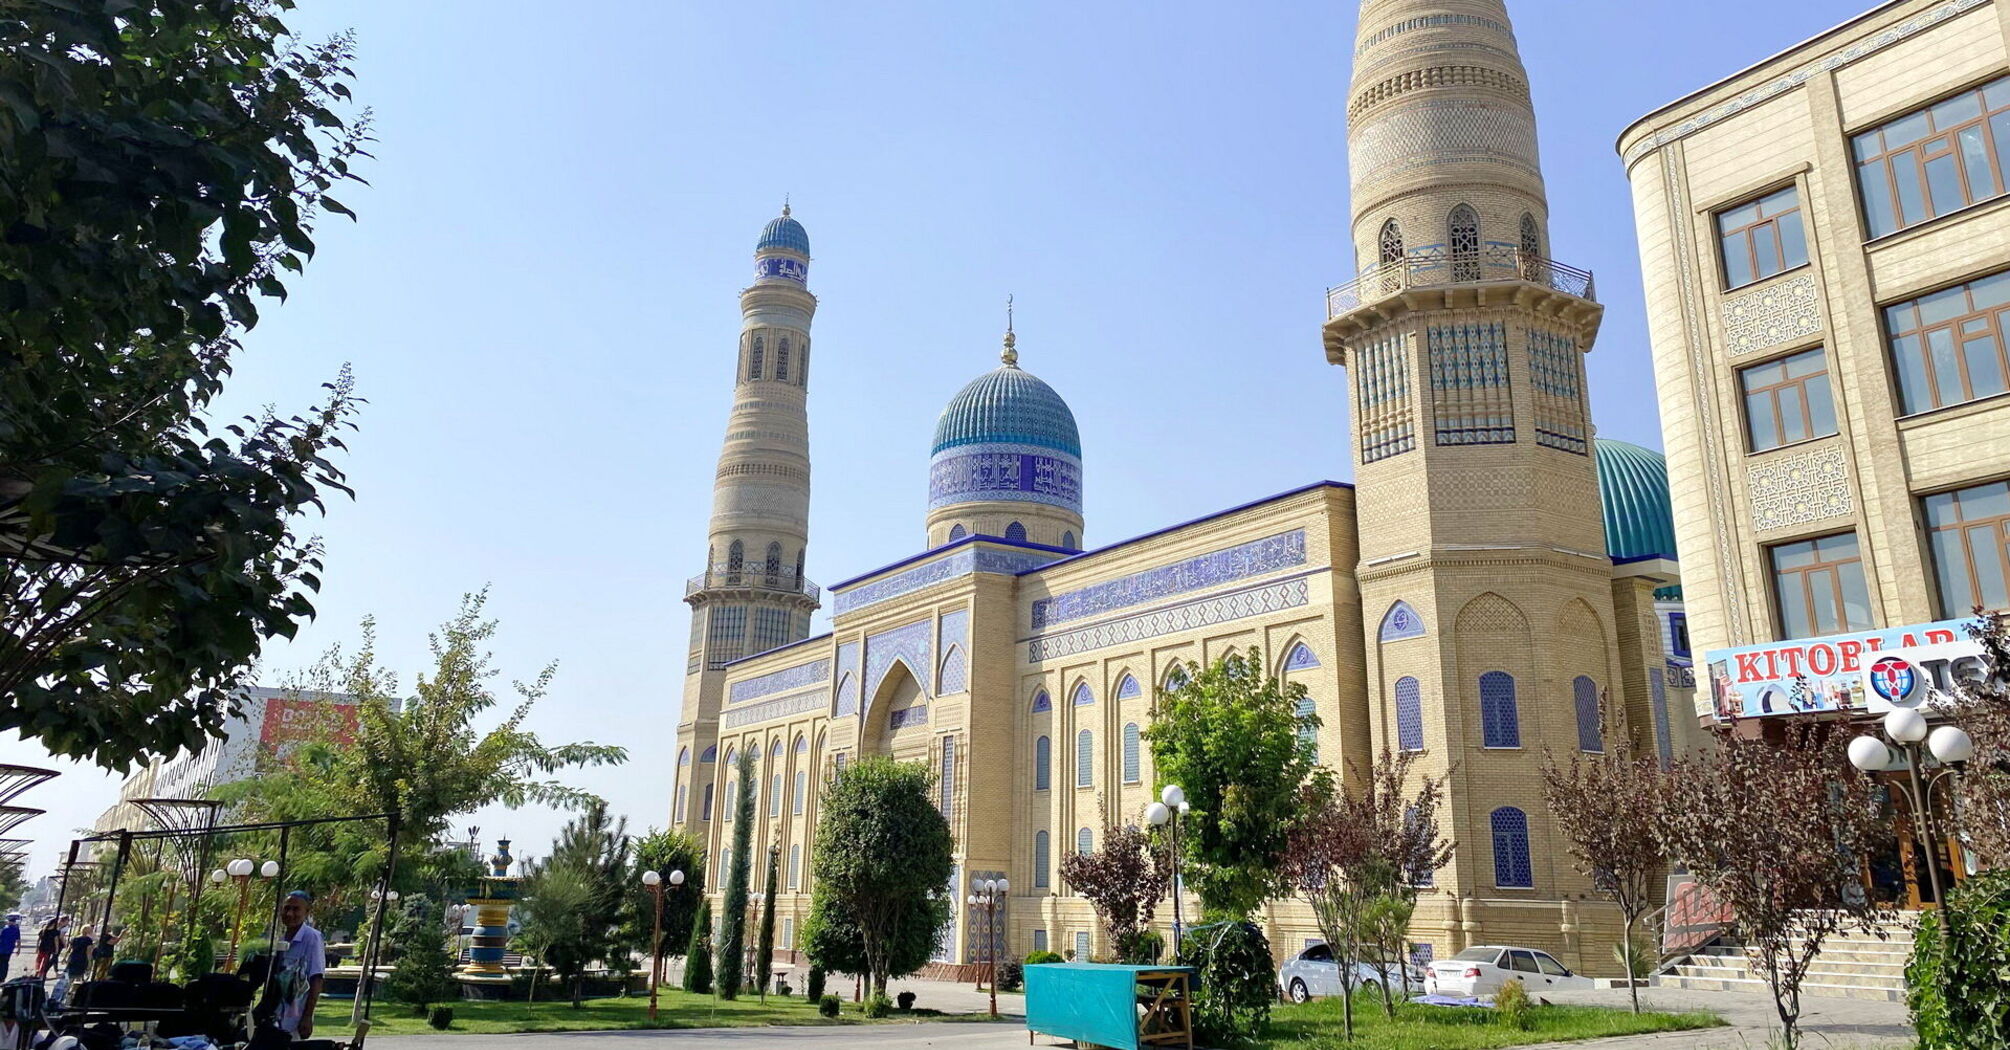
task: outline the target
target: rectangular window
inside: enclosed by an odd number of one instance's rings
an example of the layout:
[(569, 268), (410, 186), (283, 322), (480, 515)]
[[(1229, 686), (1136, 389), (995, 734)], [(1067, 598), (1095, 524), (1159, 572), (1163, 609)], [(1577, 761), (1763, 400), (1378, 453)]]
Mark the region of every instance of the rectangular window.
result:
[(2002, 195), (2010, 165), (2010, 76), (1897, 118), (1852, 139), (1860, 195), (1870, 236), (1876, 238)]
[(1686, 613), (1669, 613), (1671, 655), (1682, 658), (1691, 658), (1692, 652)]
[(2010, 385), (2010, 361), (2005, 352), (2005, 329), (2010, 320), (2010, 272), (2003, 272), (1884, 308), (1888, 341), (1897, 373), (1903, 414), (1914, 414), (2003, 393)]
[(1806, 264), (1808, 259), (1798, 188), (1791, 186), (1767, 196), (1717, 213), (1716, 220), (1727, 289), (1734, 289)]
[(1032, 935), (1033, 951), (1044, 951), (1048, 950), (1048, 931), (1044, 929), (1035, 929)]
[(1926, 497), (1923, 504), (1939, 591), (1941, 615), (1945, 618), (1967, 617), (1975, 607), (1998, 611), (2010, 605), (2010, 534), (2010, 482), (1997, 482)]
[(1076, 931), (1074, 936), (1075, 944), (1075, 957), (1073, 961), (1080, 962), (1088, 962), (1090, 954), (1090, 934), (1086, 931)]
[(946, 738), (942, 741), (941, 764), (941, 773), (939, 786), (940, 796), (940, 809), (946, 821), (952, 818), (955, 793), (956, 759), (956, 746), (953, 738)]
[(794, 937), (794, 921), (792, 917), (783, 917), (781, 935), (779, 947), (785, 950), (792, 950)]
[(800, 885), (801, 844), (791, 844), (789, 851), (789, 856), (787, 878), (787, 888), (792, 891), (798, 890)]
[(1771, 547), (1775, 595), (1784, 639), (1801, 638), (1874, 628), (1857, 536), (1850, 532)]
[(1739, 375), (1745, 406), (1749, 451), (1758, 452), (1837, 433), (1837, 428), (1824, 350), (1817, 348), (1741, 370)]

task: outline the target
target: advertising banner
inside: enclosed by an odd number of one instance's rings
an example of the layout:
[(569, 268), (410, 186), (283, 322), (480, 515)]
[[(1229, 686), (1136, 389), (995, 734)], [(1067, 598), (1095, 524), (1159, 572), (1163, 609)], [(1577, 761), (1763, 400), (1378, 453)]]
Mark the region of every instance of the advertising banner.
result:
[(1968, 619), (1946, 621), (1709, 651), (1703, 655), (1715, 714), (1722, 720), (1839, 711), (1875, 713), (1936, 702), (1936, 694), (1946, 694), (1960, 678), (1985, 672), (1980, 646), (1970, 637)]

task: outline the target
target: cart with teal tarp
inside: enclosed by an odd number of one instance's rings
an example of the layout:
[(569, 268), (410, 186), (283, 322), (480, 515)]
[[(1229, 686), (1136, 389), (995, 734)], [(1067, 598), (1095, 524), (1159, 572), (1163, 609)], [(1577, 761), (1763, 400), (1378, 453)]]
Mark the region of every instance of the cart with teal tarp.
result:
[(1190, 1001), (1194, 968), (1179, 966), (1135, 966), (1080, 963), (1047, 963), (1025, 967), (1026, 1015), (1030, 1044), (1035, 1033), (1116, 1050), (1144, 1050), (1148, 1048), (1180, 1046), (1193, 1050)]

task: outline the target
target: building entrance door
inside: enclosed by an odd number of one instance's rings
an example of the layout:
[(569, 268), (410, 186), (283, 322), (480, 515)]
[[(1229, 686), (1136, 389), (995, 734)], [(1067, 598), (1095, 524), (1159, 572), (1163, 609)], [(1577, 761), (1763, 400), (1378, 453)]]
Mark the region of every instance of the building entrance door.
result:
[(1929, 845), (1920, 835), (1915, 822), (1903, 814), (1896, 823), (1897, 840), (1902, 853), (1903, 907), (1914, 910), (1921, 910), (1938, 907), (1941, 902), (1934, 896), (1933, 879), (1926, 866), (1931, 862), (1938, 870), (1938, 881), (1943, 891), (1952, 890), (1964, 876), (1959, 842), (1951, 838), (1942, 838)]

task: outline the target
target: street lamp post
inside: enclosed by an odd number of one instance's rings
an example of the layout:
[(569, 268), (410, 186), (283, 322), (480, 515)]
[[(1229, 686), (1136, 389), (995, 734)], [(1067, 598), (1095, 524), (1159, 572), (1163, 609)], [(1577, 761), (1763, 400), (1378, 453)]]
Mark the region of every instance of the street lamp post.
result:
[(974, 892), (967, 897), (967, 903), (983, 915), (985, 942), (984, 957), (986, 980), (990, 996), (990, 1014), (994, 1019), (998, 1016), (997, 1005), (997, 957), (996, 944), (997, 914), (1009, 893), (1009, 880), (1002, 877), (996, 879), (974, 879), (972, 886)]
[(220, 883), (224, 880), (217, 875), (223, 875), (238, 882), (240, 891), (233, 918), (232, 934), (229, 951), (226, 957), (230, 966), (235, 969), (237, 952), (240, 943), (243, 913), (248, 903), (250, 880), (255, 872), (268, 879), (276, 877), (280, 868), (276, 861), (266, 861), (262, 867), (254, 859), (240, 858), (231, 861), (223, 870), (211, 874), (212, 881)]
[(1146, 820), (1152, 827), (1168, 827), (1172, 870), (1172, 899), (1174, 914), (1174, 960), (1178, 960), (1184, 929), (1182, 912), (1181, 847), (1181, 822), (1191, 809), (1181, 786), (1171, 783), (1162, 789), (1160, 800), (1147, 807)]
[(749, 909), (742, 936), (744, 946), (742, 963), (744, 976), (743, 981), (755, 980), (758, 972), (755, 965), (760, 950), (758, 928), (758, 920), (762, 904), (766, 896), (764, 892), (749, 893)]
[[(1888, 769), (1901, 758), (1906, 766), (1906, 795), (1919, 833), (1926, 847), (1927, 878), (1936, 904), (1936, 915), (1943, 937), (1947, 934), (1944, 888), (1941, 884), (1938, 859), (1943, 844), (1936, 835), (1932, 805), (1933, 789), (1946, 777), (1957, 774), (1974, 753), (1973, 739), (1963, 730), (1951, 724), (1932, 729), (1918, 709), (1898, 708), (1886, 714), (1881, 728), (1889, 743), (1867, 734), (1851, 741), (1847, 751), (1851, 764), (1869, 773)], [(1919, 769), (1928, 753), (1946, 768), (1923, 778)]]
[[(663, 877), (655, 870), (647, 870), (640, 877), (653, 896), (654, 922), (652, 941), (652, 968), (651, 972), (649, 1016), (653, 1023), (657, 1017), (658, 987), (662, 980), (662, 955)], [(668, 878), (672, 890), (681, 886), (686, 879), (682, 870), (673, 870)]]
[[(370, 948), (381, 938), (363, 938), (362, 964), (358, 979), (358, 991), (352, 1004), (352, 1027), (360, 1022), (366, 1000), (365, 990), (374, 986), (376, 955)], [(382, 918), (389, 908), (395, 908), (401, 896), (398, 891), (387, 888), (382, 882), (369, 890), (368, 897), (372, 905), (371, 914)], [(376, 907), (382, 901), (386, 908)]]

